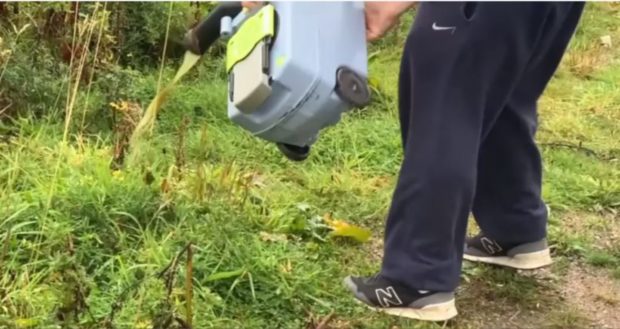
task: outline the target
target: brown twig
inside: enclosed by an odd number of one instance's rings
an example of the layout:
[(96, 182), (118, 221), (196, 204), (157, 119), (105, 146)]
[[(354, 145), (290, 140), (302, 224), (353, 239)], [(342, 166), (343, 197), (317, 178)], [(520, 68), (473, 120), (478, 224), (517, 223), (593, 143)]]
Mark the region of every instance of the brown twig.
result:
[(175, 151), (175, 160), (177, 168), (179, 168), (179, 172), (181, 175), (182, 169), (186, 163), (185, 156), (185, 138), (187, 133), (187, 129), (189, 122), (189, 118), (186, 116), (184, 116), (182, 121), (179, 126), (178, 133), (177, 147)]
[(192, 328), (192, 322), (193, 316), (192, 312), (193, 294), (193, 254), (191, 245), (191, 241), (187, 248), (187, 257), (185, 285), (186, 291), (186, 314), (187, 328)]
[(539, 145), (543, 147), (558, 148), (565, 148), (572, 149), (583, 152), (587, 155), (592, 156), (601, 160), (609, 161), (617, 159), (617, 157), (611, 154), (620, 153), (620, 150), (612, 150), (609, 155), (603, 155), (596, 151), (587, 147), (583, 146), (582, 142), (579, 142), (579, 144), (575, 144), (564, 142), (550, 142), (546, 143), (540, 143)]
[(161, 278), (167, 274), (167, 277), (165, 279), (165, 283), (167, 290), (167, 300), (169, 301), (171, 295), (174, 282), (174, 274), (176, 271), (178, 265), (178, 261), (181, 256), (189, 249), (191, 245), (189, 242), (173, 259), (165, 269), (159, 273), (158, 277)]
[(182, 319), (178, 317), (175, 317), (176, 322), (181, 326), (181, 329), (192, 329), (191, 325), (187, 323), (187, 322)]
[(321, 320), (321, 321), (316, 327), (316, 329), (328, 329), (327, 326), (329, 322), (333, 319), (334, 315), (335, 315), (333, 311), (331, 313)]
[(192, 329), (186, 322), (175, 316), (173, 311), (171, 311), (171, 306), (170, 299), (175, 280), (175, 275), (177, 271), (179, 260), (184, 253), (188, 252), (188, 262), (191, 255), (191, 243), (188, 243), (173, 259), (165, 269), (159, 273), (158, 278), (164, 278), (165, 285), (167, 290), (166, 299), (165, 303), (162, 305), (163, 311), (162, 309), (163, 321), (156, 321), (154, 328), (168, 328), (173, 320), (180, 324), (185, 329)]
[(11, 232), (10, 228), (9, 228), (6, 235), (2, 252), (0, 255), (0, 269), (4, 268), (3, 267), (4, 258), (5, 258), (8, 253), (9, 246), (10, 242)]
[(333, 311), (325, 317), (323, 318), (317, 323), (318, 319), (307, 309), (305, 311), (309, 320), (308, 320), (305, 328), (308, 329), (329, 329), (328, 325), (330, 321), (334, 318), (335, 314)]
[(12, 102), (10, 103), (4, 107), (5, 108), (0, 109), (0, 115), (1, 117), (4, 113), (6, 111), (13, 105)]
[[(174, 281), (174, 274), (177, 268), (179, 259), (184, 253), (188, 252), (188, 263), (191, 264), (192, 254), (191, 249), (192, 243), (190, 242), (161, 270), (154, 276), (157, 278), (164, 278), (167, 291), (166, 304), (165, 302), (164, 307), (170, 307), (170, 298)], [(123, 307), (123, 303), (130, 291), (133, 291), (144, 281), (146, 277), (144, 277), (123, 290), (117, 299), (112, 305), (109, 315), (103, 324), (105, 329), (114, 329), (113, 322), (114, 318), (117, 312)], [(181, 319), (170, 314), (165, 316), (162, 321), (156, 321), (160, 323), (154, 326), (157, 328), (168, 328), (173, 321), (175, 321), (184, 329), (192, 329), (190, 320), (189, 324)], [(190, 267), (194, 265), (187, 265)]]
[(515, 314), (514, 314), (509, 318), (508, 322), (511, 323), (512, 323), (513, 320), (521, 313), (521, 309), (519, 308)]

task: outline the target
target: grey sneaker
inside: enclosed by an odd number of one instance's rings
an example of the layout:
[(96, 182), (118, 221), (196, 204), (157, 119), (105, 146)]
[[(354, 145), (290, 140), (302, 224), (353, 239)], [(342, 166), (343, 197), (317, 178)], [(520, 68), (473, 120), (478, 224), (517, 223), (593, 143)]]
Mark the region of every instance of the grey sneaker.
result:
[(429, 321), (445, 321), (457, 316), (457, 311), (455, 305), (454, 293), (450, 292), (435, 292), (412, 290), (397, 283), (391, 281), (378, 275), (371, 277), (345, 277), (344, 282), (345, 286), (352, 292), (357, 301), (361, 302), (371, 309), (393, 315), (413, 319)]
[(546, 239), (534, 242), (514, 245), (502, 244), (482, 234), (478, 235), (467, 239), (464, 252), (464, 259), (469, 261), (486, 263), (509, 267), (517, 269), (534, 269), (549, 266), (552, 262)]

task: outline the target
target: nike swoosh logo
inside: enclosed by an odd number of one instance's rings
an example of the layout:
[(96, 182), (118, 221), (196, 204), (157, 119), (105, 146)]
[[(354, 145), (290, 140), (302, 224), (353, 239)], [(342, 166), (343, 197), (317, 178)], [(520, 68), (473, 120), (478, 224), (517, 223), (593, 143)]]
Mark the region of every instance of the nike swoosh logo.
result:
[(438, 26), (435, 21), (432, 26), (433, 30), (439, 31), (450, 30), (451, 30), (452, 35), (455, 32), (456, 28), (456, 26)]

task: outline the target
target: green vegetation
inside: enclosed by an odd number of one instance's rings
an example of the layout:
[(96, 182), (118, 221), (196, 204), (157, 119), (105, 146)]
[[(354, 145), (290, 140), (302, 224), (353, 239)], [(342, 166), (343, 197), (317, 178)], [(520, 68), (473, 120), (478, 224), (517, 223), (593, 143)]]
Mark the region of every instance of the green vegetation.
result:
[[(71, 3), (0, 3), (0, 7), (0, 108), (0, 328), (219, 328), (315, 328), (332, 313), (328, 328), (441, 328), (443, 324), (424, 324), (372, 314), (350, 299), (340, 280), (349, 273), (372, 273), (379, 265), (383, 222), (402, 155), (396, 103), (396, 83), (400, 51), (411, 15), (399, 29), (371, 47), (371, 69), (376, 101), (366, 109), (348, 114), (339, 125), (325, 132), (306, 163), (293, 163), (283, 158), (273, 145), (252, 137), (228, 121), (225, 108), (226, 87), (221, 48), (215, 48), (183, 81), (163, 107), (144, 160), (135, 166), (123, 165), (123, 151), (133, 124), (155, 94), (160, 78), (161, 53), (167, 49), (160, 82), (171, 81), (183, 53), (174, 43), (193, 22), (195, 10), (186, 3), (156, 3), (132, 3), (82, 4), (78, 24), (45, 23), (56, 18), (48, 13), (67, 13), (60, 22), (73, 22)], [(552, 210), (549, 231), (557, 260), (553, 272), (563, 272), (583, 262), (604, 268), (607, 282), (620, 278), (620, 93), (620, 6), (615, 3), (591, 3), (563, 64), (540, 103), (540, 143), (545, 162), (544, 195)], [(466, 264), (458, 304), (460, 315), (452, 325), (461, 329), (510, 323), (523, 328), (580, 328), (594, 319), (571, 308), (558, 295), (563, 285), (492, 267)], [(371, 242), (358, 243), (349, 239), (329, 237), (326, 216), (372, 229)], [(59, 40), (89, 49), (66, 60)], [(610, 35), (614, 47), (601, 46), (599, 37)], [(211, 4), (203, 4), (199, 11), (203, 16)]]

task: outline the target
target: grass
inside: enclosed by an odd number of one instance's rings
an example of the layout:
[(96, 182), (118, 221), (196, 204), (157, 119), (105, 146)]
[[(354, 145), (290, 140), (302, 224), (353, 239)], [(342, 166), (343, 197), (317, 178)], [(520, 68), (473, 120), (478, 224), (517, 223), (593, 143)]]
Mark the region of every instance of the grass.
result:
[(578, 310), (572, 309), (565, 310), (559, 311), (554, 311), (549, 314), (548, 319), (544, 323), (541, 328), (548, 329), (579, 329), (584, 328), (589, 326), (589, 322), (588, 319), (581, 315)]
[[(292, 163), (284, 159), (272, 145), (251, 137), (229, 122), (224, 111), (226, 88), (220, 72), (206, 72), (215, 64), (205, 63), (179, 87), (162, 110), (154, 137), (138, 167), (110, 170), (113, 143), (109, 134), (100, 133), (77, 143), (77, 134), (69, 134), (69, 142), (63, 145), (63, 125), (24, 117), (13, 125), (19, 131), (0, 147), (0, 328), (54, 328), (62, 323), (67, 328), (102, 328), (108, 319), (114, 328), (166, 328), (165, 323), (175, 316), (199, 328), (303, 328), (313, 319), (322, 319), (333, 312), (332, 328), (441, 328), (444, 324), (429, 324), (390, 318), (368, 312), (353, 302), (341, 285), (341, 278), (351, 272), (368, 274), (377, 268), (382, 227), (401, 158), (400, 138), (395, 105), (399, 47), (406, 30), (406, 25), (373, 48), (371, 72), (381, 94), (370, 108), (346, 116), (339, 125), (325, 132), (307, 163)], [(541, 123), (539, 138), (545, 162), (544, 196), (553, 210), (549, 229), (560, 269), (579, 257), (594, 265), (607, 267), (618, 277), (618, 249), (612, 245), (595, 245), (602, 239), (618, 244), (618, 238), (604, 233), (619, 230), (620, 190), (619, 137), (620, 94), (615, 87), (620, 78), (620, 55), (617, 49), (598, 48), (598, 38), (605, 33), (620, 41), (618, 4), (591, 4), (566, 60), (540, 103)], [(493, 318), (513, 317), (523, 325), (546, 325), (550, 328), (583, 327), (582, 315), (565, 311), (553, 285), (509, 271), (477, 266), (465, 268), (463, 290), (458, 301), (462, 316), (449, 325), (462, 329), (495, 324)], [(373, 229), (373, 240), (367, 245), (329, 237), (321, 219), (325, 214)], [(134, 88), (143, 94), (142, 103), (147, 105), (159, 73), (145, 73)], [(55, 188), (51, 190), (56, 160), (59, 164)], [(515, 309), (537, 314), (526, 320)], [(164, 77), (171, 78), (174, 68), (166, 68)], [(181, 252), (190, 244), (192, 258)], [(486, 304), (490, 314), (478, 314)]]
[(613, 255), (607, 252), (601, 251), (591, 251), (586, 255), (586, 259), (588, 263), (594, 266), (601, 267), (611, 267), (615, 268), (619, 266), (618, 264), (620, 264), (617, 258)]

